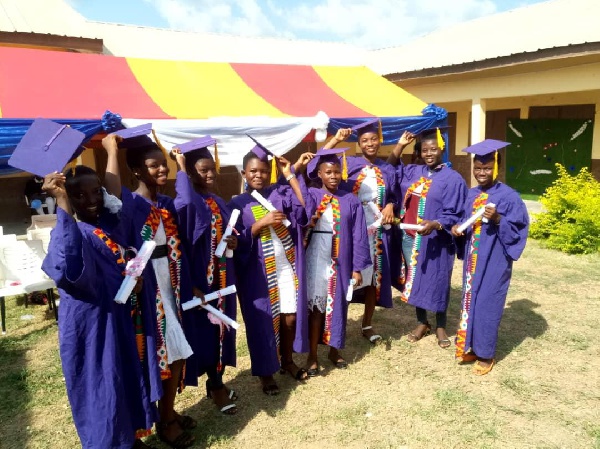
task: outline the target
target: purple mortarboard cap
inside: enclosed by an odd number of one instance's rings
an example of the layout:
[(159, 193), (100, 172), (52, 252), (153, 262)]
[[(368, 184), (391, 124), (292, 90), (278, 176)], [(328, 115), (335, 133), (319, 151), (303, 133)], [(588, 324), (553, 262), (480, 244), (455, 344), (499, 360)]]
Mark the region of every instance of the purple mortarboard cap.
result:
[(269, 155), (273, 158), (276, 156), (268, 149), (254, 138), (251, 136), (247, 134), (247, 135), (255, 144), (255, 148), (254, 146), (251, 150), (260, 160), (264, 162), (268, 162), (269, 160)]
[(380, 121), (377, 117), (360, 123), (352, 127), (351, 129), (356, 132), (359, 136), (367, 132), (372, 132), (379, 133), (380, 125)]
[(152, 124), (150, 123), (137, 126), (120, 130), (113, 133), (119, 136), (124, 140), (139, 136), (147, 135), (152, 132)]
[[(199, 150), (203, 149), (206, 150), (208, 146), (216, 145), (217, 141), (210, 136), (204, 136), (176, 146), (173, 149), (177, 148), (184, 154), (188, 153), (192, 151)], [(210, 151), (209, 153), (207, 149), (207, 153), (210, 155)]]
[(498, 140), (491, 139), (487, 139), (483, 141), (468, 147), (461, 151), (472, 154), (477, 156), (484, 157), (488, 155), (493, 155), (493, 153), (511, 144), (510, 143)]
[(345, 148), (337, 148), (327, 149), (323, 148), (318, 150), (315, 155), (310, 161), (307, 166), (307, 174), (310, 179), (317, 179), (319, 175), (317, 175), (320, 164), (324, 162), (337, 163), (343, 166), (343, 161), (340, 161), (340, 156), (351, 149), (347, 147)]
[(11, 166), (34, 174), (43, 177), (50, 173), (62, 171), (69, 161), (80, 154), (80, 146), (85, 138), (85, 134), (67, 125), (62, 125), (47, 119), (40, 118), (34, 121), (17, 146), (8, 162)]

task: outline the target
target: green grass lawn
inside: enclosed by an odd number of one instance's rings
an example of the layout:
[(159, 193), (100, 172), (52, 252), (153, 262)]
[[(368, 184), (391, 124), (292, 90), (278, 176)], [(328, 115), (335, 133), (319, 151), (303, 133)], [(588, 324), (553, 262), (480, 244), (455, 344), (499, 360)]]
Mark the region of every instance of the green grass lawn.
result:
[[(435, 448), (600, 448), (600, 341), (597, 336), (600, 307), (598, 271), (600, 255), (572, 256), (544, 249), (531, 239), (522, 259), (516, 264), (500, 333), (496, 367), (488, 376), (478, 377), (471, 374), (471, 367), (456, 365), (452, 350), (439, 349), (433, 335), (411, 345), (404, 336), (415, 326), (414, 309), (398, 301), (393, 309), (376, 311), (374, 327), (386, 338), (383, 344), (373, 347), (360, 336), (361, 306), (355, 305), (350, 308), (347, 347), (343, 352), (350, 365), (348, 370), (334, 370), (322, 354), (323, 375), (300, 385), (289, 376), (276, 375), (282, 394), (270, 398), (261, 393), (258, 381), (252, 377), (243, 326), (238, 334), (238, 368), (227, 369), (226, 380), (240, 395), (238, 414), (232, 417), (222, 416), (200, 388), (186, 388), (175, 407), (198, 420), (196, 447), (235, 448)], [(66, 398), (57, 347), (57, 328), (46, 306), (25, 306), (12, 297), (7, 301), (8, 334), (0, 338), (0, 447), (4, 449), (41, 448), (78, 448), (79, 444)], [(449, 315), (449, 331), (457, 327), (460, 304), (460, 269), (456, 264)], [(156, 448), (165, 448), (154, 435), (146, 442)], [(21, 320), (24, 314), (33, 314), (33, 320)], [(305, 357), (298, 355), (297, 362), (302, 363)]]

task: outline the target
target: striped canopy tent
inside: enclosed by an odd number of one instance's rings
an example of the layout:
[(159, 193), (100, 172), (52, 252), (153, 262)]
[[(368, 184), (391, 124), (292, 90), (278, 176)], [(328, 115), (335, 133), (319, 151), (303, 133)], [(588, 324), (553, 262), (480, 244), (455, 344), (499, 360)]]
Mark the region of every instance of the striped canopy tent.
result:
[(404, 129), (417, 130), (441, 124), (446, 119), (445, 110), (427, 104), (364, 67), (295, 66), (291, 65), (195, 62), (140, 59), (13, 47), (0, 47), (0, 170), (7, 169), (6, 161), (34, 117), (42, 117), (54, 119), (82, 130), (90, 137), (103, 130), (110, 131), (116, 120), (106, 120), (105, 109), (119, 114), (125, 127), (151, 121), (159, 137), (167, 147), (209, 133), (218, 139), (220, 157), (224, 165), (235, 165), (253, 143), (244, 134), (252, 134), (277, 154), (283, 154), (304, 139), (314, 139), (314, 129), (319, 140), (340, 127), (349, 126), (363, 119), (376, 116), (382, 118), (386, 143), (392, 143)]

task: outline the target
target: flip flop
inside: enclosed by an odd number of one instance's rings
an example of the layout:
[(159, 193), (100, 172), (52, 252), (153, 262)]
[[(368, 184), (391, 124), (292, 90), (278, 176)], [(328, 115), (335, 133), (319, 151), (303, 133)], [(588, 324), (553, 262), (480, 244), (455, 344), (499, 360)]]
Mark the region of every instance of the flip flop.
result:
[[(427, 323), (425, 324), (419, 324), (415, 330), (411, 331), (407, 336), (407, 341), (411, 343), (415, 343), (431, 333), (431, 326)], [(420, 326), (425, 326), (425, 330), (424, 331), (420, 336), (414, 333)]]
[(458, 362), (459, 364), (463, 364), (472, 363), (478, 360), (477, 356), (475, 354), (471, 353), (465, 353), (467, 354), (463, 354), (463, 356), (458, 358)]
[(446, 338), (442, 339), (438, 339), (437, 344), (438, 342), (438, 346), (443, 349), (446, 349), (450, 347), (452, 343), (451, 343), (450, 339)]
[(177, 422), (177, 419), (175, 419), (166, 423), (158, 423), (157, 428), (157, 434), (160, 440), (169, 446), (175, 449), (184, 449), (191, 446), (195, 443), (195, 437), (193, 436), (185, 430), (182, 429), (182, 431), (177, 437), (172, 440), (167, 439), (163, 432), (166, 428), (176, 423), (179, 425)]
[(192, 418), (191, 416), (185, 415), (176, 414), (176, 419), (182, 429), (187, 430), (193, 429), (197, 427), (197, 421)]
[(310, 368), (306, 370), (308, 377), (315, 377), (319, 376), (320, 372), (320, 368), (318, 364), (315, 368)]
[(278, 386), (275, 384), (272, 384), (268, 385), (264, 385), (262, 388), (263, 393), (264, 393), (269, 396), (274, 396), (278, 395), (280, 391), (279, 390)]
[(374, 328), (371, 326), (364, 326), (366, 327), (362, 327), (362, 336), (367, 339), (368, 339), (371, 344), (376, 345), (378, 342), (382, 340), (382, 336), (378, 334), (374, 333), (370, 336), (367, 336), (365, 333), (366, 330), (371, 330)]
[(479, 361), (476, 362), (473, 368), (473, 372), (475, 375), (482, 376), (488, 374), (492, 369), (495, 364), (495, 359), (492, 359), (489, 366), (485, 367), (486, 366), (481, 365)]
[[(309, 377), (307, 371), (303, 368), (297, 367), (294, 362), (290, 362), (286, 363), (281, 363), (280, 374), (284, 374), (288, 373), (294, 378), (298, 381), (304, 381)], [(294, 373), (293, 369), (294, 367), (298, 369)]]

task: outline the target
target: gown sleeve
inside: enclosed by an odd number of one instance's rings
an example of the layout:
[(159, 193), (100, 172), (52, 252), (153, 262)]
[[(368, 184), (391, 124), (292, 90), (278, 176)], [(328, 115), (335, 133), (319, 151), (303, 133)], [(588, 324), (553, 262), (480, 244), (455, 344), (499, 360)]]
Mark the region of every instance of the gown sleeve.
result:
[[(352, 271), (361, 271), (372, 265), (370, 254), (370, 250), (366, 225), (363, 209), (357, 199), (352, 205), (353, 216), (352, 219), (353, 250), (352, 257)], [(355, 197), (351, 197), (354, 201)]]
[(453, 225), (459, 223), (462, 216), (463, 216), (465, 203), (467, 196), (467, 189), (465, 181), (457, 174), (448, 184), (445, 189), (441, 215), (435, 218), (444, 228), (449, 233)]
[(516, 192), (512, 192), (510, 196), (504, 201), (497, 205), (497, 211), (501, 216), (500, 222), (497, 226), (498, 230), (498, 237), (507, 256), (516, 261), (521, 255), (525, 247), (528, 233), (529, 223), (529, 216), (525, 205)]
[(174, 202), (178, 224), (179, 233), (181, 238), (186, 241), (188, 245), (193, 245), (204, 233), (209, 227), (211, 216), (211, 211), (203, 200), (194, 192), (190, 181), (186, 174), (181, 171), (177, 173), (175, 186), (176, 190), (176, 196)]

